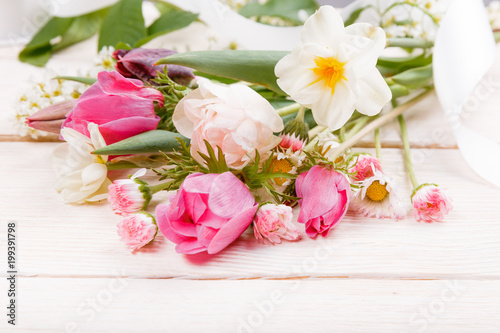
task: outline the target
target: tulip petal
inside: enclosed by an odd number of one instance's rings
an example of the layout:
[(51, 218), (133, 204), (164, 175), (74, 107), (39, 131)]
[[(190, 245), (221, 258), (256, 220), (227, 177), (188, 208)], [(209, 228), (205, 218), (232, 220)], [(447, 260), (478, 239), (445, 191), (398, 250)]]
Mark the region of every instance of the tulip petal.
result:
[(256, 201), (246, 186), (235, 176), (230, 172), (226, 172), (219, 175), (214, 181), (211, 188), (208, 202), (210, 210), (219, 216), (225, 218), (230, 218), (247, 209), (253, 206)]
[(337, 181), (338, 177), (343, 177), (342, 175), (333, 170), (318, 166), (313, 166), (307, 174), (304, 180), (299, 183), (300, 188), (298, 189), (297, 194), (302, 197), (301, 209), (299, 214), (298, 221), (300, 223), (304, 223), (310, 219), (316, 217), (321, 216), (331, 210), (339, 198), (339, 195), (337, 191)]
[(206, 247), (202, 245), (195, 239), (191, 239), (191, 240), (180, 242), (175, 248), (175, 249), (177, 253), (190, 254), (194, 254), (202, 252), (206, 250)]
[(187, 176), (182, 185), (184, 191), (192, 193), (201, 193), (208, 194), (210, 191), (212, 185), (215, 180), (220, 174), (210, 174), (194, 173), (188, 176)]
[(212, 240), (207, 250), (208, 253), (211, 254), (217, 253), (225, 248), (239, 237), (248, 227), (252, 222), (256, 212), (258, 208), (258, 204), (252, 207), (243, 211), (234, 217), (225, 224), (219, 231)]
[(153, 118), (135, 117), (131, 117), (120, 119), (114, 120), (106, 123), (99, 126), (99, 129), (103, 137), (108, 145), (115, 143), (144, 132), (154, 130), (157, 126), (160, 120), (160, 117), (156, 116)]

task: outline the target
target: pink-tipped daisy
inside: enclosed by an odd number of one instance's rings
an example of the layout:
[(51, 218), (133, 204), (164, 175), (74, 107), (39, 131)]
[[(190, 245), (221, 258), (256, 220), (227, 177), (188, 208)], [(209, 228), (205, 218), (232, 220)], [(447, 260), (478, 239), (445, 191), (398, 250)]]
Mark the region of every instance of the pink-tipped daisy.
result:
[(391, 218), (397, 220), (403, 219), (406, 215), (407, 211), (403, 203), (403, 199), (400, 194), (399, 190), (393, 180), (379, 170), (373, 169), (373, 176), (367, 178), (360, 183), (360, 188), (353, 196), (352, 206), (363, 215), (367, 217), (384, 218)]
[(434, 222), (438, 222), (443, 220), (446, 214), (450, 212), (452, 208), (452, 200), (439, 189), (437, 185), (431, 184), (423, 184), (416, 188), (412, 196), (412, 200), (414, 211), (414, 216), (417, 221)]

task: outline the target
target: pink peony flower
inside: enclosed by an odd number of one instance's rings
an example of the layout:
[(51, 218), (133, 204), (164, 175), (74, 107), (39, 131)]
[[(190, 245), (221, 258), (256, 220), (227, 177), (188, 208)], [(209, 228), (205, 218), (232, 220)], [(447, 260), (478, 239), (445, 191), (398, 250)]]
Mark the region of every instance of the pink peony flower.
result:
[(412, 201), (414, 209), (414, 216), (417, 221), (434, 222), (438, 222), (443, 220), (446, 214), (450, 212), (453, 207), (451, 199), (444, 194), (435, 184), (423, 184), (416, 189), (412, 197)]
[[(113, 54), (113, 58), (117, 59), (116, 70), (125, 77), (141, 79), (141, 80), (148, 81), (156, 76), (158, 71), (163, 72), (165, 65), (154, 65), (158, 60), (177, 53), (177, 51), (165, 49), (152, 49), (137, 48), (129, 50), (116, 50)], [(183, 66), (170, 64), (172, 65), (168, 65), (168, 76), (177, 83), (186, 84), (190, 82), (194, 77), (192, 70)]]
[(220, 174), (206, 174), (196, 173), (188, 175), (170, 204), (162, 204), (157, 206), (156, 213), (160, 230), (165, 237), (176, 244), (176, 252), (181, 253), (192, 254), (206, 251), (210, 254), (218, 253), (239, 237), (248, 227), (252, 222), (258, 206), (247, 187), (235, 176), (230, 171)]
[(350, 173), (356, 173), (351, 177), (357, 181), (363, 181), (367, 178), (374, 176), (374, 170), (380, 171), (382, 170), (380, 161), (377, 158), (370, 155), (359, 155), (356, 165), (349, 170)]
[(331, 166), (317, 166), (312, 167), (309, 171), (303, 173), (298, 176), (295, 183), (297, 196), (301, 198), (299, 202), (301, 208), (298, 219), (298, 223), (305, 223), (307, 235), (312, 238), (316, 238), (320, 233), (324, 238), (328, 234), (329, 230), (345, 216), (350, 200), (350, 184), (344, 175), (335, 171)]
[(152, 197), (152, 192), (147, 183), (137, 178), (145, 175), (147, 169), (141, 169), (134, 174), (130, 179), (119, 179), (114, 181), (113, 184), (109, 185), (108, 200), (114, 213), (124, 216), (141, 211), (147, 207)]
[(191, 153), (198, 162), (205, 163), (198, 152), (208, 155), (205, 140), (209, 142), (216, 152), (217, 145), (222, 149), (228, 166), (237, 169), (241, 169), (256, 156), (255, 151), (259, 151), (262, 161), (270, 154), (270, 150), (280, 143), (281, 139), (273, 135), (273, 132), (280, 132), (283, 128), (283, 121), (269, 102), (249, 87), (241, 84), (225, 85), (213, 83), (205, 79), (198, 79), (199, 87), (188, 94), (180, 101), (176, 107), (172, 118), (175, 126), (182, 135), (191, 139)]
[(118, 229), (118, 234), (121, 238), (132, 250), (136, 250), (144, 246), (153, 241), (157, 233), (158, 228), (154, 219), (150, 214), (143, 212), (133, 214), (126, 217), (117, 225)]
[(109, 72), (103, 71), (98, 74), (98, 81), (82, 94), (73, 109), (68, 115), (62, 126), (72, 128), (89, 137), (87, 126), (89, 122), (96, 123), (105, 141), (108, 145), (147, 131), (154, 130), (161, 119), (155, 114), (154, 105), (155, 100), (163, 107), (164, 97), (158, 90), (147, 87), (139, 80), (125, 78), (117, 72)]
[(299, 230), (291, 223), (293, 218), (292, 208), (285, 205), (266, 204), (261, 206), (256, 215), (253, 226), (254, 226), (254, 235), (258, 240), (267, 239), (273, 244), (277, 244), (281, 243), (281, 239), (289, 240), (292, 241), (300, 238)]

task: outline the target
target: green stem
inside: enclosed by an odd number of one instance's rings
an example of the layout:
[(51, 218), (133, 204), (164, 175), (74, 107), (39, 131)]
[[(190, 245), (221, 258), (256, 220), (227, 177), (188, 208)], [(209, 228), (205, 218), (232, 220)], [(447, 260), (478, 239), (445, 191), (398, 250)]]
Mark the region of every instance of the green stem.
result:
[(161, 191), (169, 187), (174, 181), (170, 181), (168, 182), (162, 183), (155, 185), (150, 186), (150, 188), (153, 194)]
[(356, 123), (351, 130), (347, 133), (346, 137), (346, 141), (348, 139), (360, 131), (366, 124), (372, 118), (368, 116), (364, 116), (356, 120)]
[(300, 108), (295, 119), (299, 121), (304, 122), (305, 110), (307, 109), (303, 106), (300, 106)]
[(434, 43), (431, 41), (426, 40), (422, 39), (410, 38), (391, 38), (387, 39), (387, 47), (392, 47), (413, 48), (429, 48), (433, 47)]
[(376, 156), (380, 161), (381, 159), (381, 148), (380, 132), (380, 128), (376, 128), (374, 132), (374, 140), (376, 152)]
[(405, 159), (405, 164), (411, 180), (413, 187), (415, 188), (419, 185), (415, 175), (412, 163), (410, 143), (409, 142), (406, 124), (403, 115), (399, 115), (398, 120), (400, 125), (404, 151)]
[(325, 127), (321, 126), (317, 126), (308, 132), (310, 140), (309, 142), (304, 148), (305, 151), (308, 151), (312, 149), (316, 144), (319, 140), (317, 137), (319, 133), (325, 133), (329, 131), (329, 129)]
[(337, 148), (331, 159), (334, 160), (344, 153), (344, 151), (350, 148), (360, 141), (363, 137), (392, 120), (405, 111), (427, 97), (432, 93), (433, 89), (431, 89), (420, 94), (414, 98), (385, 114), (374, 120), (363, 128), (357, 133), (348, 139)]
[(298, 112), (301, 107), (298, 103), (295, 103), (279, 109), (277, 109), (277, 112), (280, 117), (281, 117), (292, 114)]

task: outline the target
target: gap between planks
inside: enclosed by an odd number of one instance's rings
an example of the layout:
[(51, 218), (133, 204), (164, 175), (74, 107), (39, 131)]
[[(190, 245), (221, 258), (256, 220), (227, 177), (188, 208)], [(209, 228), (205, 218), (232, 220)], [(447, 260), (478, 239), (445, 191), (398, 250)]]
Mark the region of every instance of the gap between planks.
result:
[[(62, 142), (56, 135), (52, 136), (42, 137), (38, 139), (33, 139), (29, 137), (24, 137), (17, 135), (0, 135), (0, 142), (31, 142), (35, 143), (40, 142), (51, 142), (58, 143)], [(421, 149), (458, 149), (457, 145), (448, 145), (428, 144), (430, 145), (412, 143), (411, 146), (412, 148)], [(394, 142), (382, 142), (382, 148), (401, 149), (403, 148), (402, 143)], [(359, 148), (375, 148), (374, 143), (362, 142), (355, 145), (354, 147)]]

